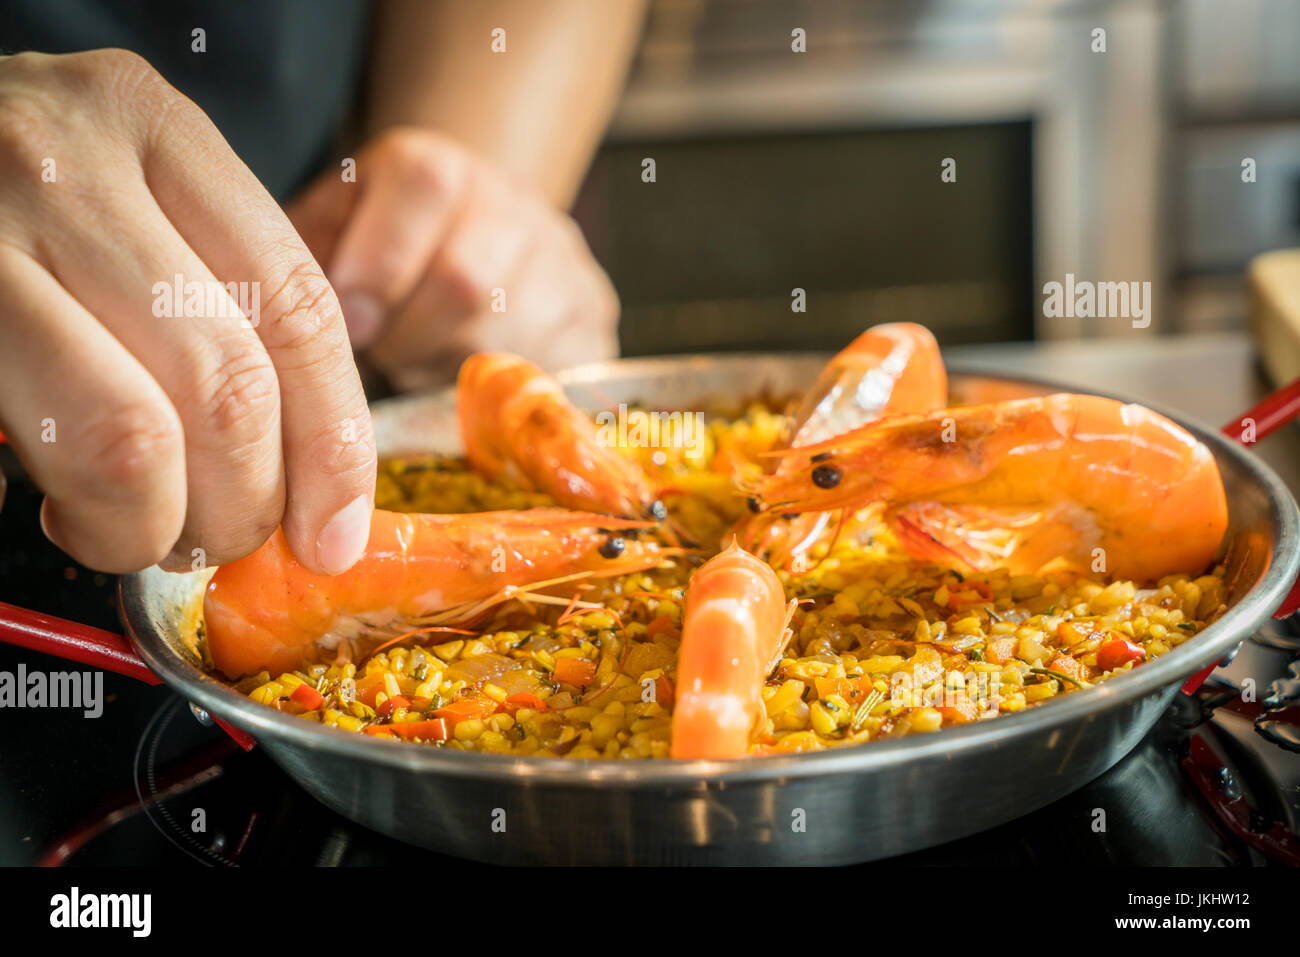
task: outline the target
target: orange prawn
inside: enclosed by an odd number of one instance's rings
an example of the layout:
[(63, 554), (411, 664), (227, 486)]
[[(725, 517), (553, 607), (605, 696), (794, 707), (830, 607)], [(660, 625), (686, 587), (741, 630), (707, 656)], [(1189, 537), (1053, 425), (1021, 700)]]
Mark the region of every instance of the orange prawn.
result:
[(360, 560), (342, 576), (327, 576), (310, 573), (293, 556), (280, 529), (254, 554), (216, 569), (205, 596), (204, 619), (209, 651), (215, 667), (232, 679), (265, 669), (277, 674), (299, 666), (321, 646), (328, 647), (406, 622), (428, 625), (468, 622), (502, 601), (517, 597), (566, 605), (569, 599), (531, 594), (531, 590), (587, 577), (627, 574), (659, 565), (674, 551), (633, 535), (650, 523), (553, 508), (464, 514), (414, 514), (374, 510), (369, 543)]
[(777, 664), (791, 633), (787, 628), (796, 603), (786, 603), (784, 589), (772, 568), (734, 543), (705, 564), (692, 575), (687, 590), (672, 720), (671, 757), (682, 759), (722, 759), (746, 756), (754, 730), (764, 716), (761, 692), (765, 678)]
[(885, 323), (868, 328), (828, 363), (806, 394), (794, 416), (789, 447), (796, 448), (821, 442), (886, 416), (925, 412), (947, 405), (948, 378), (935, 337), (926, 327), (913, 323)]
[(1016, 572), (1034, 572), (1053, 559), (1121, 577), (1150, 581), (1174, 572), (1198, 572), (1212, 562), (1226, 532), (1228, 516), (1224, 487), (1212, 452), (1189, 432), (1147, 408), (1089, 395), (1058, 394), (886, 419), (822, 443), (787, 451), (777, 472), (759, 479), (752, 491), (760, 508), (786, 513), (862, 507), (878, 501), (908, 549), (921, 558), (956, 558), (980, 568), (1003, 564)]
[(558, 382), (534, 364), (518, 356), (504, 353), (480, 353), (470, 356), (460, 368), (457, 387), (458, 411), (467, 458), (475, 470), (490, 480), (506, 476), (553, 497), (558, 503), (572, 508), (630, 518), (665, 519), (666, 511), (639, 465), (613, 448), (600, 442), (596, 424), (568, 400)]
[[(936, 339), (928, 329), (916, 323), (884, 323), (867, 329), (827, 363), (794, 414), (788, 440), (777, 451), (817, 444), (887, 416), (927, 412), (947, 405), (948, 379)], [(736, 534), (775, 563), (784, 565), (789, 558), (801, 554), (821, 538), (832, 516), (824, 511), (783, 520), (772, 514), (750, 516), (737, 526)], [(777, 473), (788, 467), (786, 458), (778, 458)]]

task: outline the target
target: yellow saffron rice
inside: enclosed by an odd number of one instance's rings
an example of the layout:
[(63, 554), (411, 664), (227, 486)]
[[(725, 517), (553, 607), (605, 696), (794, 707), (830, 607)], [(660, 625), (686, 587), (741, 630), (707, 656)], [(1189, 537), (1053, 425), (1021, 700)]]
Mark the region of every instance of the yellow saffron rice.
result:
[[(1202, 576), (1172, 575), (1151, 586), (1067, 574), (1013, 575), (1003, 571), (968, 575), (910, 559), (887, 529), (864, 511), (835, 539), (816, 546), (801, 572), (779, 571), (789, 597), (803, 600), (794, 618), (792, 641), (762, 691), (766, 714), (751, 746), (755, 754), (816, 750), (929, 731), (1041, 705), (1059, 695), (1077, 693), (1188, 641), (1225, 609), (1222, 567)], [(734, 462), (751, 460), (777, 442), (785, 419), (765, 405), (757, 404), (728, 416), (712, 417), (693, 446), (629, 449), (662, 489), (673, 521), (702, 545), (700, 555), (657, 570), (592, 582), (581, 598), (604, 606), (561, 619), (563, 607), (511, 601), (473, 635), (425, 634), (356, 662), (329, 658), (274, 677), (264, 672), (239, 682), (238, 688), (260, 703), (328, 726), (440, 747), (490, 752), (596, 758), (667, 758), (684, 594), (692, 569), (715, 552), (747, 508), (730, 474)], [(376, 502), (385, 509), (453, 513), (553, 505), (546, 496), (481, 478), (460, 460), (427, 458), (384, 462)], [(1107, 671), (1119, 649), (1123, 662)]]

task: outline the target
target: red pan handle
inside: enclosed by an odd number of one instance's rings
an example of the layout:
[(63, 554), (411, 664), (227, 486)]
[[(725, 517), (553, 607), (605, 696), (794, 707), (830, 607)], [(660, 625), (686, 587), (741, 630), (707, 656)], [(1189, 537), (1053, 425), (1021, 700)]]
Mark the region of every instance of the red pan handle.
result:
[[(1297, 379), (1266, 397), (1261, 402), (1223, 426), (1221, 430), (1226, 436), (1248, 447), (1271, 434), (1300, 415), (1300, 378)], [(1274, 614), (1274, 618), (1285, 618), (1300, 609), (1300, 578), (1298, 578), (1287, 596)]]
[[(1248, 446), (1272, 433), (1295, 418), (1300, 412), (1300, 377), (1265, 398), (1259, 403), (1224, 426), (1221, 431), (1230, 438)], [(1252, 437), (1249, 427), (1252, 422), (1254, 426)]]
[[(1221, 432), (1229, 438), (1248, 447), (1271, 434), (1300, 415), (1300, 377), (1271, 394), (1247, 411), (1222, 427)], [(1274, 613), (1274, 618), (1285, 618), (1300, 609), (1300, 578), (1296, 579), (1289, 593)], [(1190, 677), (1183, 686), (1182, 691), (1187, 694), (1193, 694), (1206, 679), (1219, 666), (1217, 661)]]
[[(161, 681), (138, 656), (125, 638), (111, 632), (0, 602), (0, 641), (126, 676), (151, 685), (160, 685)], [(244, 732), (212, 714), (212, 720), (246, 751), (251, 750), (256, 742)]]
[(152, 673), (121, 635), (0, 602), (0, 641), (119, 674), (153, 685), (161, 684), (161, 679)]

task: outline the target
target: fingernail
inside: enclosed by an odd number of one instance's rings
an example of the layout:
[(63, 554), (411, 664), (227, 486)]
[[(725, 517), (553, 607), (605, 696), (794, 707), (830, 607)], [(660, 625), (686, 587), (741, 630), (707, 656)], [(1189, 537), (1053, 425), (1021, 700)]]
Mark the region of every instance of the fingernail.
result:
[(328, 574), (335, 575), (346, 571), (358, 560), (366, 548), (370, 532), (371, 503), (367, 495), (361, 495), (342, 508), (326, 523), (317, 540), (317, 557), (319, 566)]
[(340, 305), (353, 347), (365, 347), (377, 336), (384, 314), (383, 304), (375, 297), (363, 291), (351, 291), (340, 294)]
[(47, 497), (42, 503), (38, 513), (41, 531), (48, 540), (57, 547), (64, 549), (57, 535), (57, 520), (52, 518), (50, 514), (50, 501)]
[(192, 570), (192, 558), (182, 546), (178, 543), (158, 565), (162, 570), (170, 572), (187, 572)]

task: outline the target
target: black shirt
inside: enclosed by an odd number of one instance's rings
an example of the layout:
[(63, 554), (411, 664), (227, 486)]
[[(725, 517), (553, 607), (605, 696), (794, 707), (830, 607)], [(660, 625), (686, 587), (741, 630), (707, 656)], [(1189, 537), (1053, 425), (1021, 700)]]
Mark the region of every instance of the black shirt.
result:
[[(366, 48), (368, 19), (365, 0), (44, 0), (0, 0), (0, 49), (5, 55), (29, 50), (62, 53), (109, 47), (125, 48), (144, 56), (161, 74), (209, 115), (233, 148), (277, 199), (284, 203), (329, 159), (338, 129), (354, 98)], [(206, 52), (194, 52), (193, 30), (203, 28)]]

